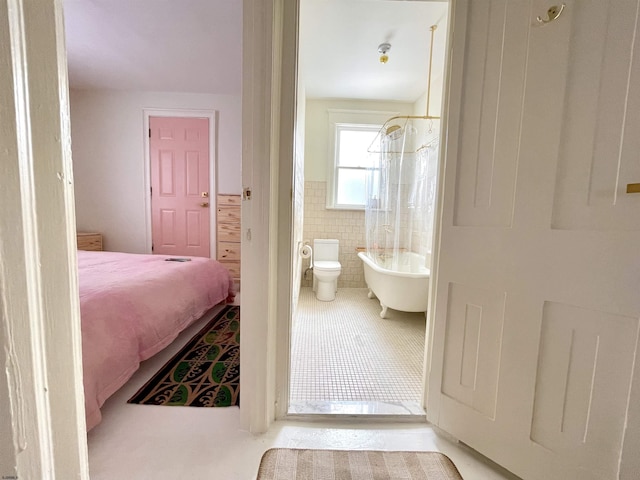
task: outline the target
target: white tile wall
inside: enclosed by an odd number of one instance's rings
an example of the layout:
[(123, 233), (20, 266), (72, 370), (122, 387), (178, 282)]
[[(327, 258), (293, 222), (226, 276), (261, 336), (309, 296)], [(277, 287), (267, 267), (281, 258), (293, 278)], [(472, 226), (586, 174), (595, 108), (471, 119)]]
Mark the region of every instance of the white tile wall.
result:
[[(320, 238), (337, 238), (340, 243), (340, 254), (339, 258), (342, 268), (342, 272), (338, 280), (338, 287), (360, 288), (365, 287), (363, 268), (361, 260), (357, 256), (356, 247), (365, 247), (365, 211), (349, 210), (336, 210), (326, 209), (326, 181), (305, 181), (304, 219), (303, 238), (313, 243), (313, 239)], [(307, 279), (302, 280), (302, 286), (311, 286), (312, 282), (310, 273)], [(309, 268), (309, 260), (303, 260), (303, 269)]]

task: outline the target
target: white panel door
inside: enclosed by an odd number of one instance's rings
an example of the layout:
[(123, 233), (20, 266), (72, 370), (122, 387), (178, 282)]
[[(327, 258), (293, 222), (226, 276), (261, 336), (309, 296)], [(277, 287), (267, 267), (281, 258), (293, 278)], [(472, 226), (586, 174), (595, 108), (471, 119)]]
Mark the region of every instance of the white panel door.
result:
[(640, 0), (568, 0), (561, 16), (545, 25), (537, 21), (554, 3), (540, 0), (456, 0), (453, 6), (454, 28), (439, 263), (433, 316), (433, 339), (427, 410), (429, 420), (525, 479), (594, 479), (640, 478), (640, 368), (636, 368), (640, 310), (640, 193), (626, 193), (627, 184), (640, 183), (640, 41), (637, 34)]

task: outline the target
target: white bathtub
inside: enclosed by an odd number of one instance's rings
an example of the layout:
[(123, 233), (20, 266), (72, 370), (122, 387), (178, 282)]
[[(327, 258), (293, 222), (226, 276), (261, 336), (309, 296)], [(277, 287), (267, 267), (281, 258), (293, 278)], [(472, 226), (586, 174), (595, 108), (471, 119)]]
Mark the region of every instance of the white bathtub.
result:
[[(407, 252), (399, 253), (399, 257), (385, 259), (385, 264), (388, 268), (384, 268), (373, 262), (365, 252), (359, 252), (358, 255), (363, 262), (365, 281), (369, 289), (369, 298), (378, 297), (382, 310), (380, 314), (381, 318), (386, 318), (387, 308), (408, 312), (423, 312), (427, 310), (428, 301), (430, 270), (425, 267), (425, 258), (415, 253)], [(394, 263), (398, 271), (388, 269)]]

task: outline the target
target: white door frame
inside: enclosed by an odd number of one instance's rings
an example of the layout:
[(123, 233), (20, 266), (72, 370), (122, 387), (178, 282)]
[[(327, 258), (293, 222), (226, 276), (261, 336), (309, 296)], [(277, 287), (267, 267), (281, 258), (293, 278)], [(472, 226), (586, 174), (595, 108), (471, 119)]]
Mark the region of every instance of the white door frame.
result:
[[(427, 318), (423, 373), (423, 390), (421, 404), (427, 414), (427, 420), (432, 421), (427, 404), (430, 380), (433, 350), (434, 328), (433, 314), (434, 310), (434, 301), (437, 297), (438, 272), (441, 244), (442, 221), (444, 202), (444, 189), (445, 181), (443, 173), (446, 161), (446, 142), (441, 141), (438, 154), (437, 183), (435, 199), (432, 247), (433, 253), (431, 260), (431, 266), (429, 290), (429, 308), (426, 314)], [(448, 92), (452, 90), (451, 79), (451, 49), (452, 49), (456, 0), (448, 0), (449, 6), (447, 20), (447, 36), (445, 50), (445, 64), (443, 84), (440, 139), (457, 134), (458, 125), (449, 125), (450, 98)], [(453, 127), (451, 131), (444, 131), (449, 127)]]
[[(294, 154), (296, 89), (297, 69), (297, 46), (299, 22), (298, 14), (300, 0), (289, 0), (283, 18), (286, 49), (274, 44), (274, 53), (278, 46), (282, 58), (282, 88), (281, 107), (283, 111), (294, 110), (291, 117), (281, 115), (279, 127), (281, 131), (280, 141), (282, 150), (279, 160), (280, 183), (288, 185), (292, 182)], [(277, 342), (277, 359), (275, 367), (275, 386), (276, 392), (275, 419), (287, 418), (289, 397), (290, 379), (291, 298), (293, 274), (290, 259), (294, 252), (293, 240), (287, 243), (281, 242), (279, 253), (279, 271), (278, 284), (281, 289), (278, 293)], [(443, 200), (442, 196), (443, 180), (442, 175), (445, 159), (445, 151), (442, 147), (439, 153), (436, 201), (433, 236), (434, 253), (432, 263), (429, 298), (435, 298), (440, 231), (440, 224)], [(426, 313), (425, 347), (424, 351), (421, 406), (426, 409), (426, 405), (431, 361), (431, 347), (433, 336), (432, 308)], [(449, 5), (445, 63), (445, 74), (441, 125), (445, 128), (448, 109), (447, 91), (450, 74), (450, 49), (452, 34), (452, 23), (455, 0), (449, 0)], [(281, 214), (278, 224), (278, 228), (282, 236), (292, 240), (292, 223), (291, 196), (281, 187), (288, 197), (280, 199)], [(288, 276), (283, 275), (288, 267)], [(441, 137), (445, 138), (445, 132), (441, 132)]]
[(152, 254), (152, 225), (151, 202), (151, 182), (149, 136), (149, 117), (156, 117), (208, 118), (209, 123), (209, 172), (210, 234), (210, 258), (216, 258), (216, 200), (217, 196), (216, 173), (217, 162), (216, 157), (217, 152), (216, 148), (217, 142), (215, 135), (217, 131), (216, 124), (217, 111), (213, 110), (185, 109), (167, 109), (143, 108), (144, 163), (145, 221), (145, 243), (146, 253)]
[(246, 198), (242, 200), (241, 233), (242, 320), (240, 342), (241, 351), (245, 352), (240, 359), (242, 374), (240, 378), (241, 406), (240, 411), (241, 428), (258, 433), (266, 431), (273, 420), (274, 398), (275, 389), (273, 363), (275, 359), (275, 342), (273, 334), (275, 320), (274, 263), (277, 254), (273, 236), (277, 228), (275, 207), (273, 200), (275, 193), (272, 183), (277, 184), (272, 167), (276, 155), (274, 151), (276, 135), (272, 129), (275, 115), (277, 91), (272, 85), (278, 83), (273, 78), (278, 70), (276, 64), (277, 52), (271, 50), (274, 44), (274, 0), (243, 0), (243, 68), (242, 91), (242, 179), (244, 190), (251, 190), (251, 199)]
[(241, 262), (243, 322), (241, 328), (241, 350), (246, 353), (241, 356), (241, 427), (257, 433), (266, 431), (275, 418), (277, 409), (282, 405), (281, 371), (288, 363), (288, 332), (282, 330), (282, 319), (290, 318), (291, 276), (291, 196), (293, 157), (293, 123), (295, 116), (295, 68), (297, 0), (243, 0), (243, 138), (242, 179), (244, 188), (251, 191), (251, 200), (245, 198), (242, 203), (242, 245)]
[(280, 103), (280, 149), (278, 162), (279, 186), (277, 190), (278, 212), (278, 255), (277, 284), (283, 287), (278, 290), (276, 318), (278, 322), (276, 326), (275, 418), (281, 418), (287, 413), (289, 399), (290, 339), (291, 333), (293, 278), (293, 255), (297, 255), (293, 235), (294, 174), (297, 101), (297, 85), (299, 0), (285, 0), (282, 5), (281, 71), (280, 88), (282, 95)]
[(0, 443), (0, 476), (7, 478), (72, 478), (89, 479), (83, 394), (80, 313), (77, 273), (76, 239), (67, 70), (62, 5), (62, 0), (9, 0), (0, 4), (0, 41), (5, 48), (0, 49), (0, 67), (7, 75), (0, 75), (0, 108), (9, 114), (4, 117), (0, 129), (1, 154), (0, 227), (0, 349), (4, 368), (0, 379), (1, 423), (3, 427)]

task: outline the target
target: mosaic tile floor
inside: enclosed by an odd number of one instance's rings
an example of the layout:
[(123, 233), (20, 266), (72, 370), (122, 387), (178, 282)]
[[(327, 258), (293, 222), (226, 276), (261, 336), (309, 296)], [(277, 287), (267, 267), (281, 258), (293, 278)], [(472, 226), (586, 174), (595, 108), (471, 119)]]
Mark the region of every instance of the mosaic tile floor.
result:
[(409, 313), (389, 310), (388, 319), (381, 319), (379, 303), (376, 299), (367, 299), (367, 288), (340, 288), (334, 302), (319, 302), (310, 288), (301, 288), (298, 307), (293, 323), (292, 334), (290, 399), (291, 404), (326, 402), (383, 402), (393, 404), (419, 404), (422, 391), (422, 378), (426, 316), (421, 313)]

